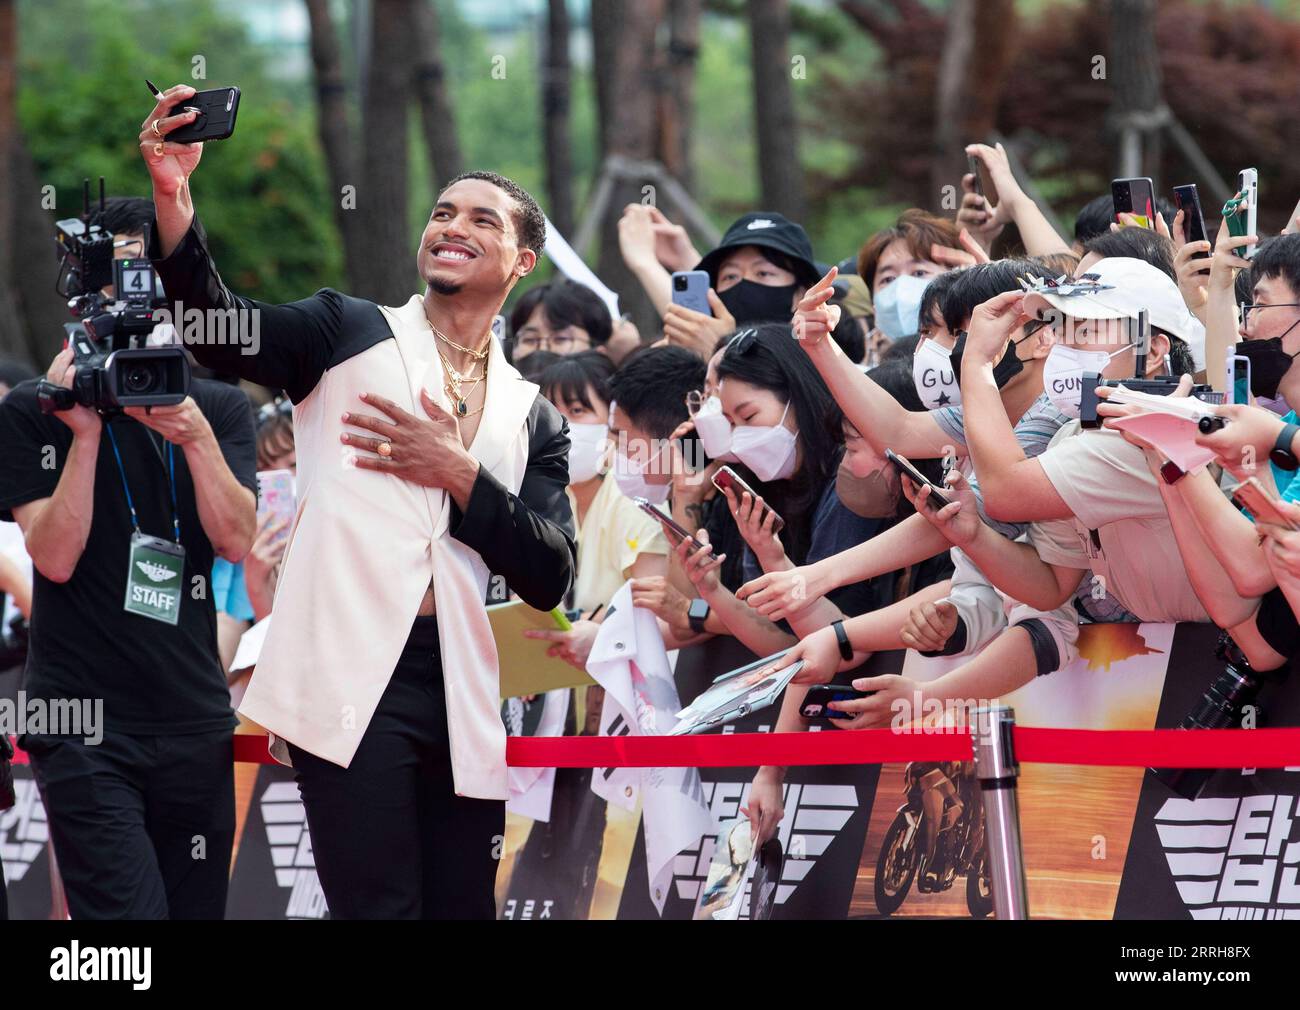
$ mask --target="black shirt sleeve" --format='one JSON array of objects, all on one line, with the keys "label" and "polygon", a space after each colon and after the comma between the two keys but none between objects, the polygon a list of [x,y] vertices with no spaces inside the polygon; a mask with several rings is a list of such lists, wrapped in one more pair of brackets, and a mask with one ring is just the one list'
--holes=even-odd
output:
[{"label": "black shirt sleeve", "polygon": [[572,584],[576,569],[575,526],[565,489],[568,483],[567,461],[569,445],[566,422],[550,403],[538,395],[529,419],[530,455],[518,496],[512,494],[485,469],[480,469],[464,513],[452,502],[451,534],[479,553],[491,572],[502,576],[519,597],[536,609],[549,610],[559,605]]},{"label": "black shirt sleeve", "polygon": [[37,380],[30,380],[17,385],[0,402],[0,521],[14,521],[12,511],[14,507],[51,497],[56,490],[66,452],[72,441],[71,431],[60,422],[41,413],[36,396]]},{"label": "black shirt sleeve", "polygon": [[[310,394],[329,364],[341,332],[342,297],[331,289],[322,289],[309,298],[277,306],[234,295],[222,282],[207,246],[206,236],[196,214],[184,238],[167,258],[161,257],[156,232],[151,237],[150,256],[165,289],[174,324],[185,346],[203,366],[275,389],[284,389],[295,404]],[[222,317],[211,316],[212,310],[226,313]],[[193,310],[205,315],[190,317]]]}]

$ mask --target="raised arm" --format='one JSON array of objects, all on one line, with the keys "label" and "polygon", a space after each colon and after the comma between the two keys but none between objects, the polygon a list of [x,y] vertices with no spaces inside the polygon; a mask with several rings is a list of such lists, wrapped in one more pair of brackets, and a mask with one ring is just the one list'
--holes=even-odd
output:
[{"label": "raised arm", "polygon": [[947,550],[951,546],[945,537],[921,517],[913,515],[883,532],[844,551],[813,563],[784,571],[767,573],[744,584],[737,592],[737,597],[771,620],[790,619],[815,601],[835,589],[909,567]]},{"label": "raised arm", "polygon": [[838,272],[833,266],[827,274],[806,292],[798,307],[792,322],[794,334],[829,388],[832,396],[854,426],[880,454],[887,448],[913,458],[926,459],[943,457],[952,444],[952,438],[944,432],[927,411],[909,411],[850,360],[833,340],[826,338],[839,322],[840,308],[826,303],[833,295],[832,283]]},{"label": "raised arm", "polygon": [[990,206],[987,200],[975,192],[975,181],[968,173],[962,181],[965,194],[957,220],[967,228],[989,250],[993,241],[1007,223],[1016,223],[1027,256],[1043,256],[1072,252],[1070,244],[1061,237],[1039,207],[1024,191],[1016,180],[1003,146],[999,143],[996,147],[980,144],[968,145],[965,153],[978,157],[985,165],[998,195],[998,205]]},{"label": "raised arm", "polygon": [[1013,332],[1027,320],[1021,311],[1022,292],[1006,292],[977,307],[973,313],[963,357],[961,387],[967,444],[983,495],[985,511],[990,518],[1006,521],[1038,521],[1070,517],[1070,510],[1037,460],[1028,458],[1017,439],[994,378],[994,368]]},{"label": "raised arm", "polygon": [[[326,289],[311,298],[285,305],[271,305],[237,297],[224,285],[208,250],[206,236],[194,210],[189,180],[202,155],[203,143],[184,144],[162,140],[168,132],[191,121],[192,113],[164,116],[171,106],[195,93],[193,87],[178,85],[164,93],[142,126],[138,145],[153,183],[156,223],[148,251],[168,297],[167,311],[187,347],[201,364],[271,388],[284,389],[295,403],[307,396],[329,364],[340,331],[342,308],[340,295]],[[196,334],[194,320],[202,320]]]}]

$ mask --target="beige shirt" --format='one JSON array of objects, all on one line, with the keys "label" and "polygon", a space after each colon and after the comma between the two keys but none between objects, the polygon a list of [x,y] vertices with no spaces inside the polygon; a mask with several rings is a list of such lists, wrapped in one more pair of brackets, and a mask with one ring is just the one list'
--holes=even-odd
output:
[{"label": "beige shirt", "polygon": [[1083,431],[1075,420],[1059,429],[1046,451],[1037,458],[1059,495],[1074,513],[1074,518],[1032,524],[1029,537],[1042,559],[1049,563],[1093,571],[1102,581],[1102,586],[1139,620],[1157,622],[1206,621],[1210,618],[1196,596],[1182,562],[1167,511],[1141,449],[1127,442],[1119,432],[1103,429]]}]

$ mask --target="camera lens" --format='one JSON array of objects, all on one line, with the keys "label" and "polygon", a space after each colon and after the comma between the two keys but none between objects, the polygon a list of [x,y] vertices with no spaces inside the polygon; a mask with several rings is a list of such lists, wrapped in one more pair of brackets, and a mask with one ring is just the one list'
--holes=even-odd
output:
[{"label": "camera lens", "polygon": [[687,288],[687,278],[683,276],[674,277],[674,283],[676,291],[685,291]]},{"label": "camera lens", "polygon": [[132,366],[123,373],[123,390],[129,395],[135,396],[147,394],[158,386],[159,370],[146,364],[142,363]]}]

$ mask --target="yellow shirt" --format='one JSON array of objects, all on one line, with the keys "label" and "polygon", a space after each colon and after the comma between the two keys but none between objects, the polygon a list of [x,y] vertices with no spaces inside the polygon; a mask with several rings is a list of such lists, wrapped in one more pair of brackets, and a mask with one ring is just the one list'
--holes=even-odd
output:
[{"label": "yellow shirt", "polygon": [[607,475],[602,482],[577,533],[578,561],[573,606],[589,614],[596,606],[606,604],[625,581],[639,554],[668,555],[668,542],[659,524],[636,507],[632,500],[621,493],[612,475]]}]

